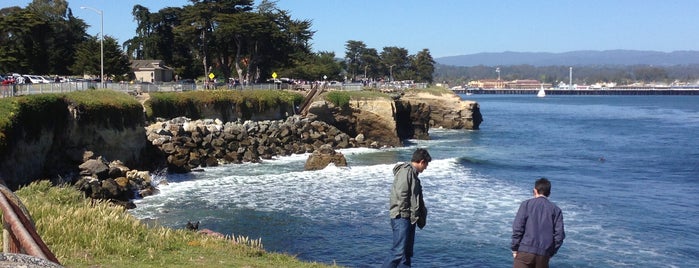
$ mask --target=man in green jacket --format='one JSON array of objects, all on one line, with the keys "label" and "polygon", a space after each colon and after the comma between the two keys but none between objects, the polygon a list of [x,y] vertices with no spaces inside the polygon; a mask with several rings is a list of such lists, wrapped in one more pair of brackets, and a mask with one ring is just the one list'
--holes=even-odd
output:
[{"label": "man in green jacket", "polygon": [[414,152],[410,163],[405,163],[397,164],[393,169],[394,179],[390,194],[389,211],[393,233],[393,243],[391,251],[391,255],[387,258],[382,267],[410,267],[413,254],[413,249],[416,226],[421,229],[426,225],[427,210],[424,203],[421,184],[418,175],[426,169],[431,158],[427,150],[419,148]]}]

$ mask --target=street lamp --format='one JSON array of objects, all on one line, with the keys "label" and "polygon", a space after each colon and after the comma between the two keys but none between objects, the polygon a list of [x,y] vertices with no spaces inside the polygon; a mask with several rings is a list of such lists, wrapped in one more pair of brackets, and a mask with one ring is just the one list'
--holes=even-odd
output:
[{"label": "street lamp", "polygon": [[105,87],[104,84],[105,80],[104,79],[104,56],[103,43],[104,39],[103,28],[103,12],[100,10],[90,7],[84,6],[79,7],[82,9],[89,9],[99,14],[101,18],[100,40],[100,51],[101,56],[100,60],[101,70],[100,81],[101,81],[100,85],[103,89]]}]

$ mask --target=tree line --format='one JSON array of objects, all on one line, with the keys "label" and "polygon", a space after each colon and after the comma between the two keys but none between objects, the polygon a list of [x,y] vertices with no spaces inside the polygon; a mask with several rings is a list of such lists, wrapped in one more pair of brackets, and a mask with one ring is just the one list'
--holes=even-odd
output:
[{"label": "tree line", "polygon": [[[82,74],[100,74],[100,45],[97,37],[91,37],[86,34],[87,24],[82,20],[75,17],[65,1],[45,1],[36,0],[22,8],[16,6],[0,9],[0,73],[5,74],[11,72],[26,74],[52,74],[59,75]],[[106,36],[104,40],[105,54],[105,72],[113,74],[122,74],[128,72],[129,68],[128,58],[120,52],[119,47],[115,39]]]},{"label": "tree line", "polygon": [[[135,35],[120,46],[115,38],[104,35],[104,74],[117,81],[133,79],[133,75],[130,69],[130,60],[162,59],[166,66],[171,67],[178,78],[202,78],[212,73],[218,78],[232,78],[240,81],[265,82],[275,71],[279,76],[312,81],[325,79],[330,80],[414,80],[418,82],[431,82],[435,63],[427,48],[411,56],[406,49],[399,47],[385,47],[379,54],[376,49],[366,47],[362,41],[349,40],[346,44],[346,56],[338,59],[334,52],[313,52],[311,46],[313,36],[312,21],[293,19],[289,11],[278,9],[275,1],[263,0],[256,7],[253,0],[190,0],[191,4],[180,7],[166,7],[154,13],[142,5],[135,5],[131,12],[137,24]],[[0,74],[8,72],[65,75],[100,75],[100,38],[86,34],[87,24],[83,20],[75,17],[66,0],[33,0],[26,8],[12,7],[0,9]]]},{"label": "tree line", "polygon": [[[610,65],[588,66],[573,66],[573,84],[588,85],[598,83],[615,83],[619,85],[625,85],[635,83],[652,83],[669,84],[677,82],[695,84],[699,82],[699,64],[693,65],[658,66],[644,65]],[[456,85],[465,84],[472,80],[491,79],[498,79],[498,74],[502,80],[536,79],[544,83],[556,85],[560,82],[569,83],[570,77],[570,66],[542,66],[522,65],[500,66],[477,66],[467,67],[443,65],[438,64],[435,66],[434,79],[437,81]],[[499,75],[495,70],[500,70]]]}]

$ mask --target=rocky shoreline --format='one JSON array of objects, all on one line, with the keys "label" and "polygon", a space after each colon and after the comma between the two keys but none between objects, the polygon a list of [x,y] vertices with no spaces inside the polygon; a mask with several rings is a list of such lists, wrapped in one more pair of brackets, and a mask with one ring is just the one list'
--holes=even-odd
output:
[{"label": "rocky shoreline", "polygon": [[[312,153],[325,145],[335,149],[362,147],[376,148],[386,146],[367,138],[362,134],[352,137],[333,126],[321,121],[313,120],[296,115],[282,120],[249,121],[241,122],[230,122],[224,123],[217,119],[193,120],[182,117],[152,124],[146,128],[147,137],[150,143],[158,148],[163,153],[166,160],[168,171],[178,173],[188,172],[198,167],[209,167],[224,164],[248,162],[258,162],[263,159],[267,160],[277,156],[285,156],[296,154]],[[313,165],[310,169],[318,169]]]},{"label": "rocky shoreline", "polygon": [[306,115],[280,115],[281,119],[256,121],[235,119],[226,123],[218,119],[204,119],[194,120],[184,117],[169,119],[159,119],[148,125],[117,129],[107,128],[99,124],[77,124],[74,112],[66,120],[69,127],[62,129],[42,129],[35,140],[20,140],[21,144],[5,156],[5,160],[11,160],[0,165],[1,172],[15,185],[26,184],[26,174],[39,171],[36,166],[23,166],[27,159],[36,159],[37,152],[42,152],[45,162],[40,163],[39,169],[64,170],[53,179],[54,184],[71,184],[93,199],[108,200],[128,208],[135,207],[131,200],[158,193],[157,184],[168,182],[160,179],[154,181],[151,172],[185,173],[217,165],[261,161],[294,154],[310,154],[305,166],[305,170],[319,170],[331,163],[339,166],[348,164],[343,155],[335,149],[363,147],[374,148],[401,146],[404,139],[429,139],[429,127],[459,129],[477,129],[482,119],[477,102],[461,101],[457,95],[437,96],[427,93],[409,94],[396,98],[353,100],[348,106],[337,107],[322,98],[313,100]]},{"label": "rocky shoreline", "polygon": [[[360,135],[351,137],[329,124],[296,115],[280,120],[233,122],[224,123],[217,119],[193,120],[183,117],[160,121],[146,127],[147,140],[162,154],[158,158],[165,160],[163,172],[186,173],[204,167],[251,162],[255,163],[275,157],[296,154],[312,153],[304,168],[308,170],[319,170],[331,163],[341,166],[347,165],[343,155],[334,149],[365,147],[376,148],[386,146]],[[128,209],[135,208],[132,200],[158,193],[157,185],[168,182],[164,180],[153,180],[150,172],[131,169],[118,160],[108,161],[102,156],[98,156],[88,150],[83,156],[83,163],[79,165],[80,173],[73,185],[88,197],[94,200],[109,200]]]}]

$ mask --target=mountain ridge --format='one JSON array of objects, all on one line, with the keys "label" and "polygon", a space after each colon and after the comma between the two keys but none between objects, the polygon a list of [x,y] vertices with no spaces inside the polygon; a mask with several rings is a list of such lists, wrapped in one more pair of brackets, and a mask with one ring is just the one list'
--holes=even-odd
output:
[{"label": "mountain ridge", "polygon": [[555,66],[559,65],[568,66],[613,65],[654,65],[661,66],[684,65],[699,64],[699,51],[685,50],[668,52],[637,50],[628,50],[619,49],[615,50],[582,50],[558,53],[542,52],[515,52],[511,51],[499,52],[488,52],[435,58],[436,63],[445,65],[470,67],[479,65],[492,66],[522,65],[525,64],[536,66]]}]

